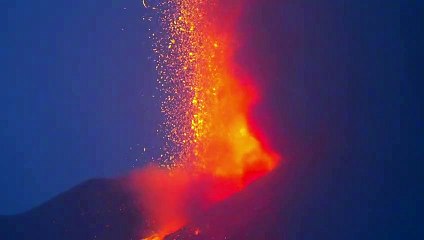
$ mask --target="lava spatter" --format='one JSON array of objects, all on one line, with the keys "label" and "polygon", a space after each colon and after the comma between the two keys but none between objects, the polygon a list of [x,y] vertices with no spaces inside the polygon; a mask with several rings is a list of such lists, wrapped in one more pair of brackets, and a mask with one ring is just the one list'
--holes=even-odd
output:
[{"label": "lava spatter", "polygon": [[159,21],[158,28],[152,35],[158,75],[158,82],[163,98],[161,110],[165,117],[163,130],[166,141],[165,152],[160,163],[167,168],[148,167],[135,174],[133,178],[136,187],[140,192],[142,207],[152,220],[152,232],[147,239],[158,239],[178,229],[195,215],[243,188],[252,181],[272,170],[277,163],[278,155],[268,149],[254,133],[252,125],[249,118],[249,111],[257,99],[256,89],[252,80],[234,60],[234,55],[240,42],[236,28],[239,17],[246,1],[237,0],[227,3],[217,0],[169,0],[158,3],[154,8],[154,15]]}]

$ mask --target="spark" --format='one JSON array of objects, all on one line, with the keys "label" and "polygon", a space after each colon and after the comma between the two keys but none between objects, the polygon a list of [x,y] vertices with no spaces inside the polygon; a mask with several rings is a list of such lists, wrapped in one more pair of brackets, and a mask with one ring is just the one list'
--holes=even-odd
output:
[{"label": "spark", "polygon": [[275,160],[271,154],[265,151],[260,142],[252,132],[248,122],[248,113],[253,100],[248,91],[238,80],[234,70],[232,56],[235,50],[234,45],[235,38],[232,32],[223,32],[216,16],[212,16],[210,12],[221,8],[217,0],[206,1],[202,0],[168,0],[161,4],[159,10],[160,14],[161,34],[154,36],[155,42],[153,49],[156,54],[156,68],[159,74],[158,83],[164,96],[161,109],[166,118],[163,127],[168,140],[167,145],[166,159],[174,158],[169,164],[175,166],[193,167],[200,171],[206,170],[216,175],[230,177],[242,177],[254,165],[263,167],[267,171],[273,168]]},{"label": "spark", "polygon": [[[159,96],[162,101],[160,109],[165,118],[161,129],[166,141],[159,159],[160,170],[153,168],[142,171],[138,181],[143,192],[142,196],[144,204],[159,226],[154,226],[156,234],[145,239],[159,239],[181,227],[187,220],[187,212],[183,211],[191,208],[189,202],[184,202],[191,196],[182,196],[190,192],[192,182],[203,183],[201,177],[212,179],[213,183],[203,195],[195,197],[202,198],[206,206],[221,201],[244,187],[259,176],[266,174],[276,166],[278,156],[264,145],[252,130],[254,126],[250,123],[249,112],[254,102],[251,86],[240,80],[246,76],[238,71],[238,67],[233,58],[238,41],[232,15],[223,13],[218,0],[165,0],[153,8],[144,0],[143,5],[147,8],[158,10],[153,13],[159,21],[160,29],[151,34],[154,43],[152,49],[155,54],[158,87],[161,92]],[[200,234],[200,230],[196,228],[194,235]],[[172,189],[170,192],[162,189]]]},{"label": "spark", "polygon": [[146,8],[150,7],[149,6],[147,2],[147,0],[142,0],[143,6]]}]

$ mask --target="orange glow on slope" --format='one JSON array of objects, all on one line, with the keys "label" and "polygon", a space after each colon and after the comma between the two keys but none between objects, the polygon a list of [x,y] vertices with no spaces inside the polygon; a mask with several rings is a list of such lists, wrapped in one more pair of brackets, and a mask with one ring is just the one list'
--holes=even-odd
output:
[{"label": "orange glow on slope", "polygon": [[165,97],[161,108],[166,118],[164,125],[165,136],[168,139],[161,165],[167,168],[149,167],[133,175],[133,181],[140,192],[140,199],[143,211],[152,219],[152,233],[145,233],[151,239],[159,239],[179,228],[201,211],[237,192],[254,180],[270,171],[275,167],[278,156],[266,148],[252,130],[252,126],[249,120],[249,111],[257,98],[257,94],[252,82],[234,61],[234,54],[239,40],[236,33],[237,20],[243,7],[243,1],[238,0],[222,5],[219,0],[169,0],[157,6],[162,32],[154,35],[155,43],[154,49],[157,55],[157,68],[159,75],[158,81]]}]

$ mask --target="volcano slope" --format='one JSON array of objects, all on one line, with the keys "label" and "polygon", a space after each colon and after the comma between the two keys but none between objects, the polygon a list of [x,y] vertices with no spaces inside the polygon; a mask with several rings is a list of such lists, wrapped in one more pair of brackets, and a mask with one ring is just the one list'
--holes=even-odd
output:
[{"label": "volcano slope", "polygon": [[[413,218],[406,218],[409,213],[404,211],[412,208],[406,197],[392,196],[393,190],[382,193],[386,188],[361,176],[361,169],[347,171],[355,157],[350,158],[320,149],[319,151],[310,151],[296,161],[284,160],[279,167],[264,177],[254,182],[242,191],[209,209],[206,213],[200,215],[181,229],[165,238],[179,240],[202,239],[206,240],[219,239],[253,240],[260,239],[364,239],[398,239],[402,236],[408,236],[408,239],[417,239],[422,230]],[[0,216],[0,239],[13,240],[17,239],[70,240],[102,239],[113,240],[140,239],[140,234],[148,231],[148,221],[142,217],[132,196],[125,186],[125,180],[98,180],[88,181],[25,213],[14,216]],[[341,160],[347,162],[346,166],[336,165]],[[400,220],[407,224],[397,225]]]},{"label": "volcano slope", "polygon": [[129,193],[124,189],[122,180],[102,179],[93,179],[85,182],[65,192],[35,208],[27,212],[13,216],[0,216],[0,239],[11,240],[25,239],[62,240],[68,240],[103,239],[107,240],[128,239],[135,239],[137,226],[143,226],[142,220]]}]

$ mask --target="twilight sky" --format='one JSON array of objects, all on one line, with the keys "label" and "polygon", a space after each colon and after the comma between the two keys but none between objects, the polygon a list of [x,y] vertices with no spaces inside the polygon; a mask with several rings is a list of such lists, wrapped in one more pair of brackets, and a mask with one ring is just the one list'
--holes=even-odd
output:
[{"label": "twilight sky", "polygon": [[[0,187],[4,191],[0,200],[0,214],[15,213],[28,209],[85,180],[95,177],[111,177],[125,174],[146,157],[154,144],[155,132],[159,118],[158,101],[151,96],[156,94],[154,64],[148,57],[150,53],[150,44],[147,38],[147,26],[141,19],[145,10],[137,0],[111,1],[81,1],[21,1],[8,2],[1,10],[7,11],[6,22],[2,21],[1,43],[2,47],[0,93],[2,114],[0,129],[1,136]],[[142,147],[148,148],[145,154]]]},{"label": "twilight sky", "polygon": [[[363,202],[365,206],[401,204],[396,211],[414,214],[421,164],[417,160],[422,154],[418,143],[422,136],[420,89],[418,70],[420,53],[415,50],[421,41],[419,12],[423,10],[422,3],[391,0],[354,1],[324,0],[317,3],[287,0],[283,1],[272,1],[249,8],[246,20],[239,29],[247,40],[238,56],[239,60],[256,78],[262,91],[263,102],[252,114],[263,123],[263,127],[274,147],[291,161],[298,160],[303,169],[310,167],[322,169],[322,188],[345,189],[352,201]],[[160,118],[154,70],[147,31],[148,25],[141,20],[146,13],[139,0],[104,1],[84,0],[44,0],[40,1],[16,0],[1,2],[1,23],[0,106],[2,110],[0,126],[0,190],[0,214],[12,214],[24,211],[87,179],[98,177],[111,177],[124,175],[136,166],[141,166],[156,153],[150,146],[159,146],[160,138],[155,134]],[[312,148],[321,148],[328,156],[328,161],[316,163],[312,159],[300,160]],[[393,217],[390,213],[370,212]]]}]

